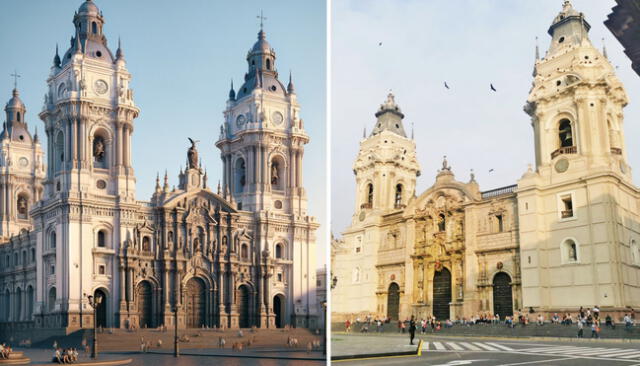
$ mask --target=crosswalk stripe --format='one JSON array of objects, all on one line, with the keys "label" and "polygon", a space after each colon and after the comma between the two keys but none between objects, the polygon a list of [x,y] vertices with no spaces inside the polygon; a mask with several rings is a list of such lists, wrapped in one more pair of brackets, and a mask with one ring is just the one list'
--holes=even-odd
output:
[{"label": "crosswalk stripe", "polygon": [[640,351],[636,351],[635,354],[631,354],[623,356],[618,356],[617,358],[625,359],[638,358],[640,357]]},{"label": "crosswalk stripe", "polygon": [[487,342],[487,344],[498,348],[507,351],[512,351],[515,350],[511,348],[506,346],[495,343]]},{"label": "crosswalk stripe", "polygon": [[434,346],[436,349],[437,350],[446,350],[446,348],[442,343],[438,342],[432,342]]},{"label": "crosswalk stripe", "polygon": [[558,352],[564,350],[571,350],[575,348],[576,347],[570,346],[559,346],[555,347],[551,346],[549,347],[535,348],[527,349],[523,349],[520,351],[527,352],[534,352],[532,353],[541,352],[547,353],[550,352]]},{"label": "crosswalk stripe", "polygon": [[464,350],[464,348],[463,348],[457,344],[452,342],[447,342],[446,344],[451,348],[455,350],[460,351]]},{"label": "crosswalk stripe", "polygon": [[474,342],[474,344],[480,347],[490,351],[496,351],[499,350],[495,348],[486,344],[485,344],[478,342]]},{"label": "crosswalk stripe", "polygon": [[571,355],[576,354],[580,355],[585,353],[586,352],[594,351],[599,352],[603,352],[609,349],[605,348],[595,348],[583,347],[579,347],[572,350],[568,350],[562,351],[563,356],[564,354]]},{"label": "crosswalk stripe", "polygon": [[482,350],[480,348],[476,347],[476,346],[469,343],[464,342],[460,342],[461,345],[466,348],[470,350],[478,351]]},{"label": "crosswalk stripe", "polygon": [[616,357],[638,352],[637,349],[620,349],[622,350],[614,351],[606,351],[602,353],[597,355],[597,356],[602,357]]},{"label": "crosswalk stripe", "polygon": [[615,348],[609,348],[611,349],[601,350],[596,350],[586,351],[579,354],[579,355],[592,356],[590,355],[596,356],[600,356],[609,353],[619,351],[621,351],[621,349]]}]

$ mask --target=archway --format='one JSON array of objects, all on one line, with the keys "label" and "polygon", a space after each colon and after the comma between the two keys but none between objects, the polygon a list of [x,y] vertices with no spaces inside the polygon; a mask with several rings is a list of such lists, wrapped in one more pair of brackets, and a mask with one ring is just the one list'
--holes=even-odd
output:
[{"label": "archway", "polygon": [[31,320],[33,316],[34,304],[34,292],[33,288],[30,284],[27,289],[27,315],[26,320]]},{"label": "archway", "polygon": [[499,272],[494,276],[493,283],[493,310],[494,314],[498,314],[503,320],[505,316],[513,316],[513,305],[511,281],[510,276],[504,272]]},{"label": "archway", "polygon": [[151,284],[147,281],[141,281],[137,288],[136,294],[139,316],[139,328],[148,328],[152,327],[152,288]]},{"label": "archway", "polygon": [[4,304],[4,319],[5,321],[9,321],[10,319],[11,299],[10,292],[8,288],[5,293]]},{"label": "archway", "polygon": [[399,286],[395,282],[390,284],[388,291],[387,312],[387,316],[392,320],[399,320],[399,307],[400,299]]},{"label": "archway", "polygon": [[284,295],[280,294],[274,296],[273,301],[273,310],[275,314],[275,324],[277,328],[283,328],[285,324],[285,310],[286,306],[285,299]]},{"label": "archway", "polygon": [[107,297],[105,293],[102,289],[97,289],[94,293],[94,299],[100,302],[96,310],[96,325],[99,327],[107,327]]},{"label": "archway", "polygon": [[22,317],[22,290],[18,287],[15,293],[16,301],[14,321],[20,321]]},{"label": "archway", "polygon": [[437,320],[445,320],[450,318],[450,303],[452,299],[451,272],[446,268],[442,267],[440,271],[435,271],[433,282],[433,314]]},{"label": "archway", "polygon": [[249,288],[245,285],[241,285],[238,289],[238,297],[237,301],[239,309],[239,324],[240,328],[250,328],[249,313]]},{"label": "archway", "polygon": [[192,328],[199,328],[205,324],[206,315],[205,310],[206,310],[205,293],[205,285],[201,279],[197,278],[190,278],[186,285],[186,297],[185,301],[186,307],[187,327]]}]

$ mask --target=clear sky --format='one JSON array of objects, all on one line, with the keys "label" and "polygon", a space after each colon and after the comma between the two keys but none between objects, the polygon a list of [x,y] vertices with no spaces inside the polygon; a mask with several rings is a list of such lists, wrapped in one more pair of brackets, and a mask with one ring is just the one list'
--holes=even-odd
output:
[{"label": "clear sky", "polygon": [[[276,65],[285,84],[291,69],[303,117],[311,142],[306,146],[304,179],[309,199],[309,211],[323,225],[318,232],[318,267],[324,265],[326,210],[325,157],[326,149],[325,94],[326,62],[326,5],[324,1],[304,1],[286,0],[266,2],[256,0],[228,1],[191,0],[187,1],[157,0],[153,1],[95,0],[105,18],[104,32],[114,53],[120,35],[128,67],[133,76],[132,86],[136,103],[142,112],[136,120],[133,138],[133,164],[137,179],[137,199],[149,200],[154,189],[156,173],[168,169],[170,184],[176,185],[180,165],[184,167],[189,137],[200,140],[199,151],[210,177],[209,182],[214,189],[222,175],[220,156],[214,143],[219,134],[231,78],[239,85],[247,69],[246,54],[256,40],[259,25],[258,14],[263,8],[267,38],[277,53]],[[46,1],[3,0],[0,10],[0,101],[3,105],[10,98],[14,80],[10,76],[16,68],[21,75],[18,86],[27,108],[27,121],[32,132],[37,125],[43,137],[43,125],[37,115],[42,107],[47,78],[53,60],[56,43],[60,44],[61,54],[68,48],[70,37],[75,33],[71,19],[83,0]]]},{"label": "clear sky", "polygon": [[[418,158],[422,172],[417,185],[418,196],[434,183],[436,172],[445,153],[457,179],[467,181],[472,167],[482,191],[514,184],[534,161],[533,135],[529,116],[522,111],[532,83],[536,35],[539,39],[541,55],[547,51],[550,40],[547,30],[562,7],[563,0],[529,0],[525,1],[481,0],[432,1],[414,0],[341,0],[333,2],[332,17],[332,157],[332,196],[332,231],[337,235],[349,225],[354,211],[355,179],[352,170],[364,126],[370,133],[375,123],[374,114],[391,88],[405,115],[404,125],[408,135],[414,123]],[[584,13],[591,26],[590,39],[596,47],[601,48],[604,36],[608,55],[627,91],[630,102],[626,108],[624,129],[629,161],[632,168],[640,169],[640,145],[635,143],[640,137],[640,77],[633,72],[621,46],[603,23],[615,4],[614,0],[572,0],[575,9]],[[640,186],[640,174],[637,170],[633,181]],[[490,82],[498,89],[497,93],[490,92]],[[452,89],[446,90],[443,85],[445,80]]]}]

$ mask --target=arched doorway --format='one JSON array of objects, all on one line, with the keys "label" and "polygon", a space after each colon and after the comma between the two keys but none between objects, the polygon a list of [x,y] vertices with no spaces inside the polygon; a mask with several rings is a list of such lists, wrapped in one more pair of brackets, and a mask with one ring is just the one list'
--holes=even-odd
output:
[{"label": "arched doorway", "polygon": [[394,282],[390,284],[388,291],[387,312],[387,316],[392,320],[399,320],[399,312],[400,296],[399,285]]},{"label": "arched doorway", "polygon": [[239,324],[240,328],[250,328],[249,313],[249,288],[245,285],[241,285],[238,289],[238,297],[237,302],[239,309]]},{"label": "arched doorway", "polygon": [[16,300],[15,313],[14,320],[16,321],[20,321],[22,316],[22,290],[18,287],[16,290],[15,294]]},{"label": "arched doorway", "polygon": [[139,317],[139,328],[152,328],[152,288],[151,284],[147,281],[143,281],[138,284],[136,296],[137,300]]},{"label": "arched doorway", "polygon": [[440,271],[435,271],[433,282],[433,314],[437,320],[445,320],[450,318],[450,303],[452,299],[451,272],[446,268],[442,267]]},{"label": "arched doorway", "polygon": [[27,320],[31,320],[33,316],[34,304],[34,292],[33,288],[30,284],[27,289]]},{"label": "arched doorway", "polygon": [[205,323],[206,316],[205,309],[206,311],[205,294],[205,286],[203,282],[200,278],[192,278],[187,282],[186,289],[186,296],[185,303],[186,305],[187,327],[192,328],[201,328]]},{"label": "arched doorway", "polygon": [[273,307],[275,315],[275,324],[277,328],[283,328],[285,324],[284,319],[285,321],[285,297],[281,294],[279,294],[273,297]]},{"label": "arched doorway", "polygon": [[502,320],[506,316],[513,316],[513,303],[511,281],[510,276],[504,272],[499,272],[494,276],[493,283],[493,310],[494,314],[498,314]]},{"label": "arched doorway", "polygon": [[102,289],[97,289],[94,293],[94,298],[97,303],[99,300],[99,304],[96,310],[96,325],[103,328],[107,326],[107,297],[105,293]]}]

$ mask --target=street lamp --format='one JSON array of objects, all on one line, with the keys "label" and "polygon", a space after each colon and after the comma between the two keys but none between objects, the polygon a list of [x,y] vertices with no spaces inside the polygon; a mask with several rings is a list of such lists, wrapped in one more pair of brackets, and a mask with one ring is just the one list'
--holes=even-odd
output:
[{"label": "street lamp", "polygon": [[176,298],[175,303],[173,310],[174,312],[174,357],[179,357],[179,346],[178,327],[178,311],[179,307],[177,303],[177,299]]},{"label": "street lamp", "polygon": [[94,316],[93,323],[93,336],[92,343],[91,358],[97,358],[98,354],[97,345],[97,309],[101,304],[103,299],[102,296],[98,296],[94,297],[85,293],[84,295],[88,297],[89,304],[93,309]]},{"label": "street lamp", "polygon": [[323,329],[324,338],[324,342],[323,355],[326,355],[327,349],[327,302],[326,300],[321,303],[323,309],[324,315],[323,321],[324,325],[324,331]]}]

